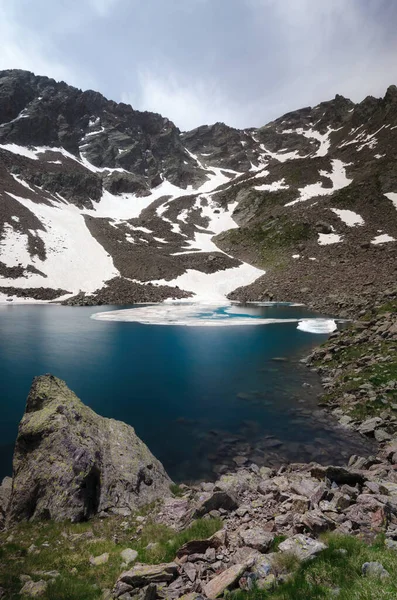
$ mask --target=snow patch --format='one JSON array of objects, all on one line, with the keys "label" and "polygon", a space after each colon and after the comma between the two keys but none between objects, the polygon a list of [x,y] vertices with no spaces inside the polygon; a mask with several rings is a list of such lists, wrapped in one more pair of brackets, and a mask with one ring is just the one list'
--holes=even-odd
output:
[{"label": "snow patch", "polygon": [[358,214],[353,211],[349,210],[331,208],[330,210],[336,214],[347,226],[352,227],[359,226],[363,226],[365,223],[364,219]]},{"label": "snow patch", "polygon": [[342,236],[338,234],[332,233],[328,234],[320,233],[318,235],[318,244],[321,245],[328,245],[337,243],[342,242]]},{"label": "snow patch", "polygon": [[206,303],[211,302],[220,303],[224,303],[228,294],[240,286],[252,284],[259,277],[264,275],[264,271],[244,263],[237,267],[223,270],[208,274],[193,269],[189,269],[182,275],[171,281],[165,280],[160,280],[152,281],[153,284],[160,285],[177,286],[182,289],[194,293],[195,297],[195,302]]},{"label": "snow patch", "polygon": [[32,262],[28,249],[28,235],[15,230],[12,226],[6,223],[3,229],[3,237],[0,241],[0,251],[1,261],[8,267],[14,267],[20,264],[26,266]]},{"label": "snow patch", "polygon": [[299,198],[288,203],[284,206],[291,206],[296,204],[296,203],[305,201],[313,197],[329,195],[335,191],[343,188],[349,185],[354,180],[347,178],[345,166],[349,166],[338,159],[333,159],[331,162],[333,171],[329,172],[321,170],[319,174],[324,177],[330,178],[333,186],[329,188],[324,188],[321,182],[310,184],[302,188],[299,188]]},{"label": "snow patch", "polygon": [[395,192],[389,192],[391,193],[386,193],[385,195],[393,204],[396,209],[397,209],[397,193]]},{"label": "snow patch", "polygon": [[4,256],[9,262],[13,259],[16,264],[20,263],[24,266],[31,264],[47,275],[46,280],[38,274],[30,274],[25,278],[2,280],[3,285],[17,286],[21,288],[42,286],[56,288],[62,288],[74,293],[80,290],[90,293],[103,286],[105,281],[114,277],[119,274],[113,263],[112,259],[98,242],[92,236],[85,224],[84,218],[79,209],[73,205],[66,205],[61,207],[35,203],[29,200],[7,192],[12,197],[19,202],[34,214],[45,227],[45,231],[39,230],[34,233],[42,239],[46,247],[47,258],[42,261],[37,256],[31,257],[27,249],[27,235],[8,231],[5,241],[8,246]]},{"label": "snow patch", "polygon": [[385,243],[397,241],[394,238],[388,234],[381,234],[377,236],[371,241],[371,244],[376,245],[382,244]]},{"label": "snow patch", "polygon": [[269,184],[263,184],[258,186],[254,186],[254,189],[258,191],[270,191],[268,192],[276,191],[284,189],[289,189],[289,186],[285,184],[285,180],[284,178],[282,179]]}]

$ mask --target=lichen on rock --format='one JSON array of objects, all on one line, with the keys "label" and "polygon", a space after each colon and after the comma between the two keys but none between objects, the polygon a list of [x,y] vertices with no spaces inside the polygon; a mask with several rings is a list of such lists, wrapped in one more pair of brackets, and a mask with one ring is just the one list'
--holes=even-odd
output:
[{"label": "lichen on rock", "polygon": [[170,480],[163,467],[139,438],[131,426],[115,420],[102,417],[83,404],[67,386],[65,382],[51,375],[43,375],[34,379],[27,401],[25,412],[20,424],[14,453],[12,493],[7,517],[10,522],[24,519],[85,520],[102,511],[112,514],[125,514],[167,495],[169,491]]}]

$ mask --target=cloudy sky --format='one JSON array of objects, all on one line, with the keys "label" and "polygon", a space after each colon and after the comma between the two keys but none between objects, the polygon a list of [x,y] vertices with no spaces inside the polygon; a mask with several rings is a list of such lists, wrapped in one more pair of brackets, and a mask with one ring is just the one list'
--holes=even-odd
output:
[{"label": "cloudy sky", "polygon": [[358,101],[370,94],[381,97],[390,83],[397,83],[397,2],[393,0],[33,0],[0,0],[0,69],[19,68],[50,76],[84,89],[92,88],[115,100],[131,103],[135,109],[156,111],[170,118],[184,131],[202,124],[222,121],[237,127],[260,126],[290,110],[332,98],[337,92]]}]

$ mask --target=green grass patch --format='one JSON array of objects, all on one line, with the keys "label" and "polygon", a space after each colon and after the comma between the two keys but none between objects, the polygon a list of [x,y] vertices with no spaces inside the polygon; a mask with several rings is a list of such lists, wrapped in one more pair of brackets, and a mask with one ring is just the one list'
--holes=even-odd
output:
[{"label": "green grass patch", "polygon": [[[41,597],[47,600],[95,600],[101,598],[103,589],[111,589],[122,570],[121,551],[126,548],[132,548],[138,551],[138,561],[152,564],[171,561],[175,558],[176,551],[186,542],[193,539],[205,539],[223,527],[221,519],[201,519],[192,523],[190,527],[179,533],[163,525],[148,520],[143,526],[135,518],[111,517],[106,519],[97,519],[81,524],[45,522],[21,523],[11,530],[0,534],[0,584],[7,592],[7,600],[20,599],[19,593],[23,585],[19,575],[28,575],[34,580],[47,579],[49,583],[46,593]],[[110,554],[108,562],[99,566],[92,566],[89,561],[91,556],[98,556],[104,553]],[[44,575],[43,571],[56,571],[61,575],[53,582]],[[152,548],[147,548],[148,544],[152,544]],[[34,546],[33,551],[28,549]]]},{"label": "green grass patch", "polygon": [[181,497],[184,495],[185,491],[180,485],[173,483],[170,486],[170,490],[173,495],[177,497]]},{"label": "green grass patch", "polygon": [[[289,571],[293,571],[291,577],[272,592],[263,591],[256,589],[249,592],[238,591],[232,594],[234,600],[321,600],[331,599],[336,597],[340,600],[395,600],[397,596],[397,552],[385,548],[383,539],[379,538],[371,547],[356,537],[329,534],[324,537],[324,541],[328,544],[328,548],[313,560],[300,564],[291,562],[284,565]],[[375,561],[380,562],[390,575],[389,579],[381,580],[379,578],[363,577],[361,569],[363,562]]]}]

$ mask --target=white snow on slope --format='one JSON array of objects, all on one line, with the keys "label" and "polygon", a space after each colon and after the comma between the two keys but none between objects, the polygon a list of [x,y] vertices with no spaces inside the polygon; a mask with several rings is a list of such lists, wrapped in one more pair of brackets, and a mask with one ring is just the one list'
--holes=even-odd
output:
[{"label": "white snow on slope", "polygon": [[334,233],[326,234],[322,233],[318,233],[318,244],[321,245],[328,245],[338,243],[342,241],[342,236],[338,234]]},{"label": "white snow on slope", "polygon": [[9,144],[0,144],[0,149],[6,150],[15,154],[29,158],[33,160],[38,160],[37,152],[36,151],[23,146],[18,145],[13,143]]},{"label": "white snow on slope", "polygon": [[21,264],[25,266],[31,262],[30,256],[27,248],[28,236],[17,231],[10,225],[6,223],[4,226],[3,237],[0,241],[0,260],[8,267],[13,267]]},{"label": "white snow on slope", "polygon": [[349,185],[353,180],[348,178],[346,175],[346,171],[345,167],[349,166],[338,159],[333,159],[331,162],[333,171],[329,172],[321,170],[319,173],[322,177],[330,178],[333,186],[329,188],[323,188],[321,181],[313,184],[310,184],[302,188],[299,188],[299,198],[288,203],[284,206],[291,206],[299,202],[302,202],[314,197],[329,195],[335,191],[343,188]]},{"label": "white snow on slope", "polygon": [[[140,198],[132,194],[114,195],[105,190],[99,203],[93,203],[93,208],[81,210],[69,204],[59,194],[55,195],[63,204],[53,201],[53,206],[39,204],[10,193],[12,197],[29,209],[45,225],[46,231],[38,231],[37,235],[44,241],[48,258],[42,262],[36,255],[32,260],[27,251],[27,236],[20,235],[11,228],[4,243],[9,245],[11,255],[25,266],[32,264],[47,275],[46,279],[36,274],[16,280],[2,279],[3,285],[14,285],[21,288],[42,286],[63,288],[75,293],[81,290],[89,293],[101,287],[105,281],[119,274],[111,258],[104,249],[91,235],[84,222],[84,215],[113,219],[115,225],[121,221],[138,217],[144,208],[163,196],[171,196],[163,205],[157,208],[157,214],[166,220],[165,213],[169,202],[179,197],[195,194],[203,194],[208,204],[201,206],[202,215],[209,218],[208,226],[195,234],[195,239],[184,244],[186,251],[221,252],[211,240],[214,234],[237,226],[231,216],[236,204],[232,203],[225,211],[211,201],[211,195],[219,185],[229,182],[240,173],[235,171],[213,167],[206,167],[207,181],[196,191],[191,185],[186,189],[180,188],[165,180],[146,197]],[[209,298],[224,302],[226,295],[237,287],[251,283],[264,272],[245,263],[238,267],[210,274],[189,270],[173,282],[163,281],[169,285],[180,285],[189,291],[193,291],[200,302],[207,302]],[[44,152],[60,153],[92,171],[110,171],[123,169],[104,169],[95,167],[85,159],[84,155],[79,159],[63,149],[42,147],[29,149],[13,145],[7,145],[7,149],[35,160]],[[182,235],[179,225],[170,221],[173,231]],[[134,238],[129,236],[128,241],[134,244]],[[159,238],[163,244],[167,241]]]},{"label": "white snow on slope", "polygon": [[265,160],[267,155],[279,161],[280,162],[286,162],[287,160],[291,160],[295,159],[304,158],[303,156],[299,155],[299,151],[285,152],[272,152],[266,148],[263,144],[260,144],[260,148],[265,154],[265,155],[262,160]]},{"label": "white snow on slope", "polygon": [[[229,204],[227,210],[221,208],[211,199],[210,194],[205,194],[197,198],[194,208],[201,208],[201,215],[209,219],[209,223],[206,228],[199,232],[195,232],[194,236],[194,240],[187,240],[183,246],[188,249],[173,253],[174,256],[199,252],[219,252],[223,253],[215,244],[212,240],[213,236],[230,229],[237,228],[238,226],[231,216],[238,203],[236,202]],[[207,204],[203,203],[203,200],[207,202]],[[221,211],[216,213],[216,210]]]},{"label": "white snow on slope", "polygon": [[282,179],[269,184],[263,184],[258,186],[254,186],[254,189],[260,191],[270,191],[268,192],[276,191],[284,189],[289,189],[289,186],[285,184],[285,180],[284,178]]},{"label": "white snow on slope", "polygon": [[371,244],[377,245],[385,243],[397,241],[394,238],[388,234],[381,234],[377,236],[371,241]]},{"label": "white snow on slope", "polygon": [[351,227],[364,225],[365,223],[364,219],[358,214],[353,211],[349,210],[331,208],[330,210],[336,214],[347,226]]},{"label": "white snow on slope", "polygon": [[171,281],[163,280],[151,281],[155,284],[162,285],[178,286],[182,289],[195,293],[194,302],[205,303],[225,303],[227,295],[238,287],[251,284],[265,272],[247,264],[242,264],[240,266],[215,272],[216,273],[206,274],[200,271],[189,269],[182,275]]},{"label": "white snow on slope", "polygon": [[14,247],[10,255],[24,266],[31,264],[48,276],[47,280],[37,274],[29,274],[27,278],[11,279],[2,279],[2,284],[24,288],[31,287],[45,287],[62,288],[74,293],[82,290],[90,293],[101,287],[105,281],[119,274],[113,263],[112,259],[90,233],[86,226],[80,210],[73,205],[50,206],[36,203],[24,198],[8,193],[12,197],[35,214],[45,227],[46,231],[37,230],[36,235],[44,241],[47,254],[46,260],[42,261],[36,256],[32,259],[27,252],[27,236],[16,232],[12,234],[8,233],[7,244],[13,243]]},{"label": "white snow on slope", "polygon": [[397,209],[397,193],[393,192],[389,192],[391,193],[386,193],[385,195],[393,204],[396,209]]},{"label": "white snow on slope", "polygon": [[283,130],[282,133],[285,134],[295,133],[303,136],[310,139],[310,138],[315,139],[320,142],[320,146],[316,153],[311,157],[318,157],[327,155],[330,147],[330,143],[331,143],[329,138],[331,133],[339,130],[328,127],[326,133],[324,134],[312,129],[304,130],[303,128],[291,129]]}]

